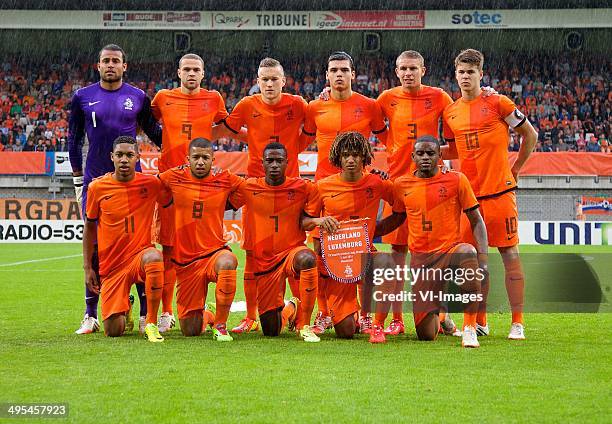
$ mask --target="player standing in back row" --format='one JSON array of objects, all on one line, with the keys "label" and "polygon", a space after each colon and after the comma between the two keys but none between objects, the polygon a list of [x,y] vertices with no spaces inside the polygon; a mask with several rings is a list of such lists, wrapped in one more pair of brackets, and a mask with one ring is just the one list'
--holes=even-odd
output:
[{"label": "player standing in back row", "polygon": [[[177,73],[181,83],[180,87],[170,90],[164,89],[159,91],[153,99],[152,107],[155,117],[161,121],[163,126],[161,155],[159,161],[159,172],[162,173],[172,168],[185,164],[188,153],[189,142],[197,137],[212,140],[230,132],[218,125],[213,132],[213,124],[225,118],[227,113],[223,99],[219,92],[202,89],[201,84],[204,74],[204,60],[196,54],[186,54],[179,61]],[[174,240],[174,207],[164,209],[157,208],[155,233],[153,239],[163,245],[164,263],[164,286],[162,298],[162,314],[158,325],[161,333],[167,331],[175,325],[172,303],[176,278],[176,271],[171,259]]]},{"label": "player standing in back row", "polygon": [[[161,131],[151,112],[150,100],[142,90],[123,82],[123,75],[127,68],[125,52],[118,45],[108,44],[101,49],[97,66],[100,76],[100,82],[78,90],[72,97],[68,139],[70,161],[72,166],[76,197],[83,217],[85,217],[84,207],[87,202],[87,189],[92,180],[114,170],[110,157],[114,140],[121,135],[135,137],[138,125],[156,145],[161,145]],[[88,334],[99,330],[97,312],[99,296],[85,287],[86,313],[76,334]],[[140,330],[144,331],[144,317],[147,312],[143,285],[137,285],[141,311]],[[82,151],[86,135],[89,145],[86,163],[83,169]],[[94,246],[92,263],[95,270],[98,268],[97,247]],[[127,325],[129,329],[134,323],[130,321]],[[138,162],[135,170],[141,170]]]},{"label": "player standing in back row", "polygon": [[[383,142],[387,128],[380,108],[376,101],[360,94],[352,91],[352,82],[355,78],[354,64],[351,56],[344,52],[333,52],[328,59],[326,77],[330,84],[330,100],[317,99],[309,103],[303,133],[316,139],[318,154],[318,161],[315,177],[316,181],[337,173],[342,170],[331,163],[329,155],[332,145],[338,134],[350,131],[359,132],[367,140],[371,133],[376,134]],[[323,268],[319,265],[321,271],[317,298],[319,312],[314,323],[314,331],[320,334],[333,325],[326,299],[324,294],[326,285],[329,278]],[[364,314],[361,331],[368,333],[372,326],[371,317]],[[319,252],[318,238],[315,238],[315,251]]]},{"label": "player standing in back row", "polygon": [[[381,93],[377,101],[389,123],[389,129],[386,141],[387,160],[389,167],[389,177],[393,181],[402,176],[411,174],[416,168],[411,156],[416,139],[422,136],[429,135],[439,139],[440,122],[444,108],[453,102],[451,98],[443,89],[423,85],[421,81],[426,72],[423,55],[416,51],[410,50],[402,52],[397,58],[395,72],[401,85]],[[382,238],[384,243],[390,243],[397,260],[403,265],[408,251],[408,223],[406,222],[395,231]],[[404,333],[404,326],[401,300],[393,303],[393,318],[390,324],[385,330],[385,334],[395,335]],[[456,328],[449,315],[441,314],[440,321],[445,334],[455,334]],[[384,216],[391,214],[391,207],[385,205]],[[379,321],[382,317],[383,322],[375,322],[379,325],[384,325],[383,314],[377,314]],[[400,281],[401,286],[398,291],[403,289],[404,282]]]},{"label": "player standing in back row", "polygon": [[[305,118],[307,103],[302,97],[281,92],[286,82],[283,67],[276,59],[264,58],[259,64],[257,80],[261,93],[242,98],[222,124],[233,133],[239,134],[240,128],[246,126],[248,151],[247,177],[264,177],[263,155],[265,147],[270,143],[277,142],[285,146],[287,164],[286,177],[299,178],[298,154],[310,144],[311,137],[303,136],[301,131]],[[247,273],[244,279],[244,289],[247,311],[246,315],[232,331],[236,333],[250,332],[257,329],[257,289],[254,283],[255,278]],[[299,297],[298,282],[289,274],[289,281],[293,295]],[[242,215],[245,216],[247,211],[243,208]],[[245,269],[252,269],[249,263]]]},{"label": "player standing in back row", "polygon": [[[480,204],[487,231],[489,246],[497,247],[502,257],[505,269],[505,282],[512,312],[512,323],[508,338],[518,340],[525,339],[523,320],[524,286],[524,276],[518,250],[518,213],[515,194],[519,172],[531,153],[537,141],[537,133],[530,123],[509,98],[499,94],[483,97],[480,82],[483,76],[484,55],[476,50],[468,49],[461,52],[455,59],[455,74],[463,96],[444,110],[444,136],[450,144],[442,156],[447,159],[459,158],[462,172],[468,179]],[[477,331],[479,335],[489,335],[486,313],[486,301],[489,285],[487,280],[482,286],[483,299],[477,317]],[[523,138],[517,160],[510,166],[508,157],[509,127],[513,128]],[[473,244],[470,227],[464,215],[460,226],[464,241]]]}]

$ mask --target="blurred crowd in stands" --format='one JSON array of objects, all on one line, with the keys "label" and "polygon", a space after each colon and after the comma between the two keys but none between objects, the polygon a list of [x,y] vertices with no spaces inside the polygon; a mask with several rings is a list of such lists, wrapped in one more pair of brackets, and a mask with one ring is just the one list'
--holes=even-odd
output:
[{"label": "blurred crowd in stands", "polygon": [[[612,94],[610,66],[612,58],[606,57],[554,54],[533,54],[507,53],[500,57],[486,57],[482,86],[489,86],[511,98],[539,131],[539,140],[535,150],[544,152],[567,151],[610,152]],[[41,64],[21,58],[1,58],[0,69],[0,151],[67,151],[69,100],[77,89],[99,81],[99,76],[93,63],[81,63]],[[204,88],[218,90],[222,95],[229,113],[242,97],[258,92],[255,76],[259,58],[223,59],[218,57],[207,59]],[[315,99],[325,86],[325,56],[318,59],[295,57],[282,62],[287,76],[286,92],[301,95],[308,101]],[[356,60],[356,79],[352,89],[375,99],[383,90],[399,85],[394,71],[394,57],[366,57]],[[169,63],[130,63],[124,80],[145,90],[151,99],[159,89],[177,87],[176,66]],[[452,58],[427,59],[427,73],[422,83],[443,88],[455,99],[461,95],[453,75]],[[230,139],[220,139],[215,142],[215,148],[224,151],[242,151],[247,149],[246,144]],[[158,149],[143,136],[139,136],[142,150],[149,151]],[[518,151],[520,142],[512,132],[508,147],[510,151]],[[376,151],[385,149],[373,136],[370,140]]]}]

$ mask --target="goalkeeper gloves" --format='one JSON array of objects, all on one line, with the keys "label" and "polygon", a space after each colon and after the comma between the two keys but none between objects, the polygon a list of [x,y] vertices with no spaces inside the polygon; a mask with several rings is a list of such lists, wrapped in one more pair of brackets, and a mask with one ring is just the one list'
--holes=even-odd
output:
[{"label": "goalkeeper gloves", "polygon": [[78,204],[79,208],[79,210],[82,214],[82,209],[83,187],[83,176],[73,176],[73,181],[75,190],[76,200]]}]

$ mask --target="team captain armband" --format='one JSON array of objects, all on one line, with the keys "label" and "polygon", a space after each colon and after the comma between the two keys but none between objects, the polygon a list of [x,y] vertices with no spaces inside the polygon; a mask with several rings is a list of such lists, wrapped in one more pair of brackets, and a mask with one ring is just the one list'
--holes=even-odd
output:
[{"label": "team captain armband", "polygon": [[510,127],[515,128],[521,126],[526,120],[526,118],[524,114],[517,109],[516,108],[513,112],[504,118],[505,121]]}]

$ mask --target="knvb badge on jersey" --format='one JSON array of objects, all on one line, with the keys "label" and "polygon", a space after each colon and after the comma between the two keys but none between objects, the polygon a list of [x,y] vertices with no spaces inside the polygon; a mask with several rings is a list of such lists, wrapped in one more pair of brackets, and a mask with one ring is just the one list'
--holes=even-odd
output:
[{"label": "knvb badge on jersey", "polygon": [[371,244],[368,233],[367,218],[340,222],[341,226],[335,233],[331,234],[319,229],[322,258],[324,266],[331,278],[342,283],[355,283],[363,278],[370,264],[370,255],[363,255],[371,252]]}]

